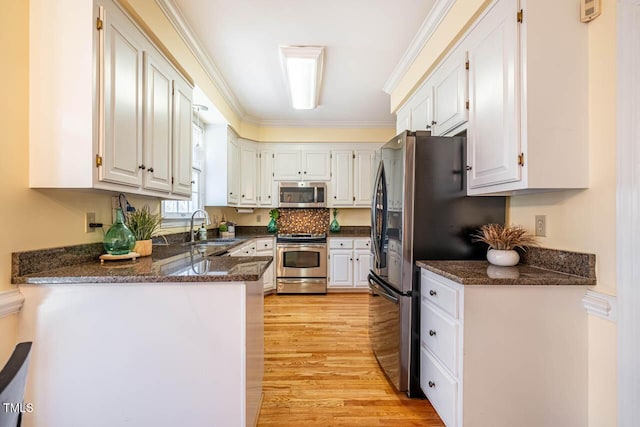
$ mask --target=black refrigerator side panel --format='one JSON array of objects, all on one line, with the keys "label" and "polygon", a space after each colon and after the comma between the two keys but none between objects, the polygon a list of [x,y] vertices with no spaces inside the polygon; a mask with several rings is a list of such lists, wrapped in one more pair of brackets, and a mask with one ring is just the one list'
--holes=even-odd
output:
[{"label": "black refrigerator side panel", "polygon": [[483,259],[486,255],[486,247],[481,244],[473,243],[471,235],[475,233],[481,225],[488,223],[505,223],[505,197],[466,197],[466,139],[461,137],[418,137],[416,143],[413,260],[429,259],[433,260],[472,259]]}]

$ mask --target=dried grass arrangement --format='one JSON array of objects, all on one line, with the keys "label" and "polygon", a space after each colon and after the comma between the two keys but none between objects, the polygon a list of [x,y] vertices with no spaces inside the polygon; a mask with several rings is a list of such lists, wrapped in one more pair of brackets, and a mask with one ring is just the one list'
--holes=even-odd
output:
[{"label": "dried grass arrangement", "polygon": [[500,250],[511,250],[518,248],[525,250],[529,246],[538,246],[535,237],[529,234],[523,227],[518,225],[512,226],[507,226],[499,224],[486,224],[480,227],[480,233],[473,235],[475,242],[483,242],[489,245],[491,249]]},{"label": "dried grass arrangement", "polygon": [[143,208],[130,213],[127,217],[126,222],[127,226],[132,231],[137,241],[147,240],[152,238],[160,227],[161,221],[161,216],[158,214],[152,214],[149,207],[146,204]]}]

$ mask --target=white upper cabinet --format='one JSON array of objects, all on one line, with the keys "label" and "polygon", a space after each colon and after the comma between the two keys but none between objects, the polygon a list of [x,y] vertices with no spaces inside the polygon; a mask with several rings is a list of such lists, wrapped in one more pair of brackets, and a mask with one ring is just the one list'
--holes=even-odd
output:
[{"label": "white upper cabinet", "polygon": [[142,116],[143,92],[143,44],[142,36],[120,9],[114,5],[104,11],[103,25],[104,37],[103,67],[104,83],[104,142],[99,148],[102,160],[102,166],[99,171],[99,180],[138,187],[142,184],[142,138],[143,120]]},{"label": "white upper cabinet", "polygon": [[[238,205],[240,201],[241,181],[241,169],[240,149],[238,143],[237,138],[233,132],[229,132],[227,136],[227,188],[228,192],[227,197],[227,203],[230,205]],[[216,185],[209,180],[211,185]]]},{"label": "white upper cabinet", "polygon": [[411,116],[411,109],[409,105],[405,105],[403,108],[399,109],[396,115],[397,119],[396,124],[396,134],[400,134],[402,132],[406,130],[412,130],[411,127],[412,123]]},{"label": "white upper cabinet", "polygon": [[495,0],[482,13],[466,34],[416,92],[397,112],[397,129],[404,129],[409,118],[410,129],[419,130],[429,112],[423,104],[429,91],[433,90],[433,135],[451,134],[467,129],[467,195],[506,195],[589,187],[587,26],[576,19],[575,5],[571,2],[556,2],[552,0]]},{"label": "white upper cabinet", "polygon": [[284,181],[290,180],[297,181],[329,181],[331,172],[330,167],[330,155],[328,150],[303,150],[295,149],[291,150],[285,149],[276,149],[274,155],[274,179]]},{"label": "white upper cabinet", "polygon": [[468,188],[472,189],[483,186],[520,180],[521,167],[517,163],[520,146],[517,128],[519,113],[516,101],[517,44],[518,24],[514,18],[517,11],[515,1],[501,1],[484,17],[474,30],[469,45],[469,62],[474,65],[469,70],[470,106],[471,114],[467,139],[468,164],[472,167],[468,174]]},{"label": "white upper cabinet", "polygon": [[192,158],[193,154],[192,145],[193,143],[192,138],[193,134],[192,127],[192,88],[181,78],[174,79],[173,104],[173,173],[172,180],[173,184],[172,191],[175,194],[180,194],[186,196],[191,196],[193,182],[192,165]]},{"label": "white upper cabinet", "polygon": [[432,131],[433,135],[442,135],[462,124],[468,120],[468,110],[466,105],[468,100],[467,91],[467,82],[466,55],[461,51],[453,54],[448,58],[433,78],[434,109],[435,113],[431,123],[434,127]]},{"label": "white upper cabinet", "polygon": [[331,191],[329,196],[330,200],[330,206],[352,206],[354,202],[353,189],[353,152],[350,150],[337,150],[331,152],[331,158],[332,164],[331,171],[332,177],[330,189]]},{"label": "white upper cabinet", "polygon": [[410,107],[410,125],[407,129],[414,131],[419,130],[431,130],[433,125],[433,88],[430,82],[426,82],[418,91],[415,95]]},{"label": "white upper cabinet", "polygon": [[331,177],[331,171],[330,154],[328,150],[319,150],[317,151],[310,150],[302,152],[301,161],[302,179],[306,181],[329,181]]},{"label": "white upper cabinet", "polygon": [[145,126],[143,149],[143,162],[141,166],[144,188],[167,192],[171,192],[172,167],[171,163],[172,119],[173,95],[172,69],[165,60],[153,52],[144,52],[143,58],[144,62],[145,90],[144,102]]},{"label": "white upper cabinet", "polygon": [[[30,164],[30,186],[34,188],[94,188],[167,198],[185,199],[191,195],[191,86],[161,53],[119,5],[112,0],[97,0],[89,3],[78,0],[63,0],[52,2],[36,0],[30,2],[30,118],[29,124]],[[50,25],[42,25],[63,9],[69,12],[52,37]],[[178,98],[173,92],[174,86],[182,88]],[[186,109],[176,117],[178,104]],[[188,110],[188,126],[182,124]]]},{"label": "white upper cabinet", "polygon": [[257,143],[241,140],[240,145],[240,166],[241,186],[240,205],[257,205],[258,199],[258,193],[259,163]]},{"label": "white upper cabinet", "polygon": [[371,207],[374,176],[374,165],[375,151],[371,150],[357,150],[353,153],[355,154],[354,163],[354,206],[361,207]]},{"label": "white upper cabinet", "polygon": [[274,189],[274,179],[273,181],[274,170],[273,166],[274,162],[274,152],[271,150],[261,150],[259,155],[260,163],[260,173],[259,186],[258,205],[269,207],[275,206],[275,201],[276,201]]}]

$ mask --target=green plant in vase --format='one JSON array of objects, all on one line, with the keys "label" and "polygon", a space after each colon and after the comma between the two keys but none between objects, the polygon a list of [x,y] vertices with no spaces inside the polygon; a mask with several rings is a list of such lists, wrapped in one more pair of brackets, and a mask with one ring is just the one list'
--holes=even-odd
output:
[{"label": "green plant in vase", "polygon": [[136,241],[134,251],[140,254],[140,256],[147,256],[152,254],[152,239],[161,225],[161,216],[158,214],[152,214],[149,207],[145,205],[143,208],[130,213],[126,219],[127,225],[135,237]]},{"label": "green plant in vase", "polygon": [[277,209],[272,209],[269,211],[269,215],[271,219],[267,226],[267,231],[270,233],[276,233],[277,231],[277,221],[280,215],[279,210]]},{"label": "green plant in vase", "polygon": [[333,220],[330,225],[330,231],[333,232],[339,232],[340,230],[340,225],[337,220],[338,209],[334,207],[333,212],[333,216],[334,216]]}]

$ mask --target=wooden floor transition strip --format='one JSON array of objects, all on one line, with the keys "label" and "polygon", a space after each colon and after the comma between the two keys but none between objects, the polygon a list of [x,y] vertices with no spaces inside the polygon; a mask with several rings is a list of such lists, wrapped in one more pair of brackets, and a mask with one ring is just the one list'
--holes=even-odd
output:
[{"label": "wooden floor transition strip", "polygon": [[264,393],[258,426],[298,427],[303,426],[391,426],[395,427],[414,426],[430,427],[444,425],[427,399],[410,399],[403,393],[397,393],[386,379],[371,350],[368,335],[368,294],[330,294],[326,295],[270,295],[265,298],[265,356]]}]

